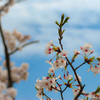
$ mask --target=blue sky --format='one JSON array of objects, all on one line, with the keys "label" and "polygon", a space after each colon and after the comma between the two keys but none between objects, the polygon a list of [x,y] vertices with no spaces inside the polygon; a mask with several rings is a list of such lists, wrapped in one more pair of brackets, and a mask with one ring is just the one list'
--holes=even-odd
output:
[{"label": "blue sky", "polygon": [[[66,32],[64,33],[64,37],[63,41],[64,49],[69,51],[69,53],[68,57],[71,58],[74,49],[80,49],[80,46],[83,46],[86,41],[86,43],[90,43],[93,45],[93,49],[95,49],[95,51],[94,55],[96,56],[100,55],[99,49],[100,43],[100,14],[100,8],[99,3],[100,5],[100,0],[28,0],[23,2],[15,4],[10,10],[8,14],[3,17],[2,22],[4,30],[8,30],[12,31],[16,29],[24,34],[30,34],[32,40],[38,40],[41,42],[24,48],[22,52],[18,52],[11,57],[12,61],[15,61],[16,66],[20,66],[22,62],[28,62],[30,66],[29,71],[29,78],[26,82],[22,81],[18,84],[15,84],[15,88],[19,89],[18,90],[18,95],[16,96],[16,100],[39,100],[37,99],[39,98],[35,97],[36,93],[34,86],[35,83],[37,78],[42,78],[42,76],[46,76],[48,70],[50,66],[49,65],[44,62],[49,59],[53,56],[47,56],[44,54],[44,50],[46,45],[50,40],[54,40],[54,44],[59,45],[57,40],[58,36],[57,31],[57,27],[54,22],[57,20],[59,21],[61,16],[64,12],[65,16],[69,16],[70,18],[67,25],[65,25]],[[85,88],[86,91],[94,90],[99,82],[98,79],[100,75],[96,75],[94,78],[92,71],[87,73],[87,71],[89,68],[89,66],[83,66],[78,72],[79,75],[82,76],[82,84],[86,83],[87,84]],[[1,51],[0,54],[3,58],[3,49],[0,39],[0,47]],[[75,64],[76,67],[82,61],[81,58],[83,57],[80,57]],[[72,95],[68,95],[70,96],[65,95],[65,98],[69,98],[68,100],[72,100]],[[53,95],[55,99],[53,100],[59,100],[57,94],[56,95],[56,96]],[[70,90],[70,94],[72,94],[72,90]],[[67,92],[64,94],[68,93],[68,90]]]}]

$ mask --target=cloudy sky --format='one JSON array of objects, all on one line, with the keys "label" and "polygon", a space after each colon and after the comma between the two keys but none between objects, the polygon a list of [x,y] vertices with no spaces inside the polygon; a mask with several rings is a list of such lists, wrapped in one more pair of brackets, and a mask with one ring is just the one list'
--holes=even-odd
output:
[{"label": "cloudy sky", "polygon": [[[8,14],[4,16],[2,20],[3,28],[3,29],[12,31],[15,29],[24,34],[28,34],[30,35],[32,40],[38,40],[41,42],[40,43],[29,46],[23,49],[23,52],[18,52],[11,57],[12,60],[15,61],[17,66],[18,66],[23,62],[28,62],[30,66],[29,72],[30,72],[29,78],[27,82],[23,82],[23,81],[19,84],[15,84],[15,87],[19,90],[16,99],[19,100],[37,100],[39,99],[35,97],[36,93],[34,86],[35,82],[38,77],[41,78],[41,76],[46,75],[48,70],[50,66],[46,64],[45,65],[45,61],[50,59],[51,56],[47,56],[44,54],[44,50],[47,43],[51,40],[53,40],[54,44],[58,46],[58,40],[57,28],[58,28],[54,22],[57,20],[59,21],[61,16],[64,12],[65,16],[69,16],[70,18],[68,22],[64,27],[66,30],[64,34],[64,38],[63,41],[64,49],[69,51],[69,57],[71,57],[74,49],[80,49],[80,46],[83,46],[86,41],[86,43],[90,43],[93,45],[93,49],[95,49],[95,51],[94,55],[96,56],[100,55],[99,49],[100,47],[100,9],[100,0],[28,0],[23,2],[15,4],[10,10]],[[89,79],[89,81],[86,81],[87,85],[86,89],[91,86],[93,86],[89,84],[92,82],[91,77],[95,80],[93,81],[98,82],[96,80],[100,75],[97,75],[95,79],[92,72],[88,75],[86,70],[90,68],[85,67],[85,71],[79,71],[80,74],[82,74],[83,82],[83,84],[86,79]],[[0,55],[3,56],[3,51],[2,42],[0,42],[0,48],[1,50]],[[84,72],[85,72],[86,76],[84,76]],[[93,89],[97,87],[95,85]],[[57,98],[57,95],[53,97]],[[76,63],[79,63],[80,59],[79,61]],[[70,95],[69,100],[71,97]],[[56,99],[59,100],[61,99]]]}]

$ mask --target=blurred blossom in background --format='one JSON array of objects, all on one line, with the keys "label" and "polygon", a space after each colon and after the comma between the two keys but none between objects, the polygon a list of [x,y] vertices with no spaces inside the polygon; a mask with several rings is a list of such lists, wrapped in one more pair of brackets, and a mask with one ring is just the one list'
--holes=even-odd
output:
[{"label": "blurred blossom in background", "polygon": [[[99,49],[100,47],[100,9],[100,0],[27,0],[16,4],[12,7],[10,9],[9,13],[3,17],[3,21],[2,22],[4,30],[8,30],[12,31],[15,29],[20,32],[24,34],[28,34],[30,35],[32,40],[39,40],[40,42],[41,43],[31,45],[27,47],[24,48],[22,52],[18,51],[18,54],[16,53],[11,57],[12,61],[16,62],[17,67],[18,66],[23,62],[28,62],[30,66],[29,71],[29,77],[27,81],[25,82],[22,81],[21,83],[17,85],[15,83],[14,87],[18,89],[18,93],[16,97],[16,100],[39,100],[36,96],[35,84],[37,78],[42,78],[42,76],[46,76],[49,68],[50,66],[44,62],[47,60],[51,60],[49,59],[53,56],[47,56],[44,54],[44,50],[47,43],[51,40],[53,40],[54,44],[58,46],[58,42],[57,25],[53,22],[57,21],[55,20],[60,21],[60,17],[64,12],[65,16],[69,16],[70,18],[68,22],[64,27],[67,30],[65,31],[63,41],[64,49],[69,51],[69,53],[68,57],[71,58],[74,49],[80,49],[80,46],[83,46],[86,41],[86,43],[90,43],[93,45],[93,49],[95,49],[94,55],[96,56],[100,55]],[[96,86],[100,84],[98,84],[97,80],[100,76],[96,74],[96,77],[94,77],[92,72],[90,72],[86,73],[89,68],[89,66],[83,66],[82,68],[78,70],[78,74],[82,77],[82,82],[87,84],[84,90],[88,90],[88,92],[95,90]],[[63,94],[65,94],[65,98],[70,98],[67,100],[72,100],[72,90],[68,89],[70,90]],[[3,51],[2,43],[0,39],[0,56],[2,57],[4,56]],[[55,99],[53,100],[60,100],[57,95],[57,94],[51,96]],[[80,57],[77,61],[76,65],[81,62]],[[93,84],[97,84],[93,86],[92,87]],[[51,95],[50,93],[47,95]]]}]

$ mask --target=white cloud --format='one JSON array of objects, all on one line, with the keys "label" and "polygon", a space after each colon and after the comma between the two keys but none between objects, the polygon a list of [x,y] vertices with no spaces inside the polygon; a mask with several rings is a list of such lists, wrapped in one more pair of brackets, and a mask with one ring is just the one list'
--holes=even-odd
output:
[{"label": "white cloud", "polygon": [[[84,42],[92,43],[95,47],[97,49],[99,45],[99,40],[100,34],[99,36],[100,31],[100,30],[99,30],[88,28],[88,26],[95,25],[99,25],[99,23],[100,17],[99,19],[100,13],[99,15],[100,11],[99,0],[48,0],[44,1],[38,0],[28,0],[28,1],[17,4],[11,8],[9,13],[3,18],[3,25],[4,29],[7,29],[12,30],[16,28],[18,30],[26,34],[27,33],[29,33],[32,37],[32,39],[36,40],[40,40],[40,43],[26,48],[22,54],[24,57],[24,55],[26,52],[34,54],[39,54],[43,55],[46,43],[50,41],[51,40],[53,40],[55,44],[58,44],[57,37],[58,39],[57,32],[57,28],[53,21],[55,21],[60,19],[60,15],[63,13],[71,17],[69,21],[69,30],[67,27],[67,31],[64,35],[64,39],[63,42],[65,46],[64,48],[67,50],[72,51],[77,48],[78,48],[84,44]],[[76,26],[80,26],[83,28],[81,29],[77,28]]]}]

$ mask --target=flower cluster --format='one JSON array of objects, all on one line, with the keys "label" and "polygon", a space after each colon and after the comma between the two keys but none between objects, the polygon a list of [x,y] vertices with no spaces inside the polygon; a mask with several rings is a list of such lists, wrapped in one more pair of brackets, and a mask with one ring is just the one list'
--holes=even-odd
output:
[{"label": "flower cluster", "polygon": [[[76,78],[76,74],[74,79],[72,74],[69,75],[69,70],[68,72],[67,68],[69,64],[66,59],[68,55],[68,51],[62,50],[59,49],[61,48],[54,45],[52,39],[51,42],[49,42],[46,46],[45,53],[46,55],[50,54],[54,52],[56,52],[56,55],[50,60],[45,62],[51,65],[51,67],[49,69],[48,73],[49,73],[47,77],[43,77],[43,79],[41,80],[37,79],[37,84],[35,84],[37,91],[37,95],[35,95],[41,99],[45,95],[47,100],[50,100],[50,98],[48,99],[48,98],[44,93],[44,87],[45,89],[45,90],[50,91],[55,90],[57,92],[65,91],[65,89],[61,90],[61,87],[64,86],[71,88],[73,88],[73,94],[75,97],[79,94],[80,90],[81,89],[79,84],[76,84],[76,82],[80,81],[80,82],[82,81],[80,75],[79,77],[78,73]],[[83,47],[81,47],[82,54],[81,52],[76,49],[74,51],[74,55],[72,59],[72,63],[71,61],[72,64],[78,56],[78,55],[82,55],[84,58],[84,62],[85,60],[84,64],[86,63],[90,65],[90,69],[88,69],[95,73],[93,74],[95,75],[100,73],[100,57],[97,57],[95,60],[95,57],[90,57],[89,59],[89,55],[90,55],[95,51],[90,49],[92,46],[93,45],[85,43]],[[85,98],[92,98],[93,100],[97,100],[99,97],[100,99],[100,97],[99,93],[93,93],[95,92],[89,93],[84,92],[84,90],[82,90],[82,93]],[[62,78],[60,74],[57,79],[56,75],[56,73],[55,75],[57,69],[60,69],[58,68],[63,68],[62,72],[63,71],[64,73]],[[57,81],[59,78],[62,82],[63,83],[58,83]],[[83,65],[81,65],[79,66],[74,70],[76,70],[81,66]],[[56,56],[56,60],[55,61],[51,61],[55,58]],[[98,61],[98,63],[96,63],[93,61]],[[78,88],[77,90],[75,87],[76,85]],[[80,100],[86,100],[84,99],[77,99]],[[95,63],[95,68],[93,64]],[[98,66],[98,67],[96,66],[97,64]],[[58,88],[57,86],[58,84]]]},{"label": "flower cluster", "polygon": [[21,44],[27,41],[28,40],[30,40],[30,36],[28,35],[22,35],[22,33],[17,32],[19,31],[14,30],[11,34],[9,31],[3,31],[6,42],[9,49],[11,51],[15,50],[18,46],[20,51],[22,48],[21,49]]},{"label": "flower cluster", "polygon": [[[11,62],[11,68],[12,66],[11,71],[11,75],[13,82],[17,82],[16,83],[20,82],[20,80],[26,80],[28,76],[28,72],[27,72],[29,65],[27,63],[23,63],[20,67],[14,67],[14,63]],[[8,79],[7,70],[3,69],[0,65],[0,80],[3,82],[8,83]],[[6,67],[6,61],[4,61],[3,64],[4,67]]]},{"label": "flower cluster", "polygon": [[11,87],[12,88],[7,88],[6,84],[5,83],[0,81],[0,100],[13,100],[13,99],[16,95],[17,94],[17,90]]},{"label": "flower cluster", "polygon": [[44,88],[48,91],[52,91],[53,90],[52,86],[53,87],[57,89],[56,84],[56,78],[52,77],[43,77],[43,79],[41,80],[37,79],[36,83],[37,81],[37,84],[35,84],[37,91],[37,95],[36,96],[40,98],[42,98],[44,90]]},{"label": "flower cluster", "polygon": [[[17,90],[12,87],[8,88],[7,89],[8,83],[8,74],[6,68],[6,61],[3,61],[3,66],[0,66],[0,100],[13,100],[13,99],[16,95],[17,94]],[[29,65],[27,63],[23,63],[20,67],[13,67],[15,66],[13,62],[10,62],[11,68],[11,75],[13,83],[17,83],[21,81],[22,80],[26,80],[28,76],[28,72],[27,72]]]},{"label": "flower cluster", "polygon": [[[100,100],[100,87],[98,87],[96,91],[88,93],[84,92],[85,83],[83,86],[81,82],[82,80],[80,76],[78,75],[77,70],[78,69],[85,64],[89,64],[90,65],[90,69],[87,71],[91,70],[94,74],[95,77],[95,75],[100,73],[100,57],[95,58],[94,56],[92,57],[91,57],[94,51],[95,50],[91,50],[92,45],[87,43],[85,43],[83,47],[80,47],[81,51],[81,52],[76,49],[74,50],[74,54],[70,62],[68,55],[68,51],[66,51],[62,48],[64,48],[62,43],[63,35],[63,34],[65,31],[66,30],[61,28],[65,25],[64,24],[68,22],[69,17],[66,17],[65,19],[64,13],[61,17],[61,19],[60,24],[57,20],[55,23],[57,24],[58,28],[58,32],[59,38],[58,38],[60,46],[61,47],[58,47],[54,45],[52,40],[46,45],[45,54],[48,55],[54,52],[56,53],[54,57],[48,61],[45,62],[51,65],[51,67],[49,69],[47,77],[43,78],[43,80],[39,80],[38,78],[36,86],[37,92],[37,97],[38,97],[43,100],[45,99],[42,97],[46,97],[46,100],[51,100],[51,98],[43,92],[45,92],[44,89],[44,88],[48,91],[57,90],[55,91],[60,92],[61,96],[61,100],[64,100],[63,94],[66,89],[68,88],[72,89],[74,97],[74,100]],[[84,62],[79,65],[76,68],[74,65],[75,60],[79,55],[83,57]],[[61,70],[62,73],[57,77],[55,75],[59,73],[56,73],[58,69]],[[72,70],[73,74],[68,74],[72,71],[69,70],[69,66]],[[54,83],[53,81],[51,82],[49,81],[49,77],[51,79],[54,79]],[[73,76],[74,73],[74,78]],[[57,87],[58,85],[58,89]],[[53,83],[55,84],[52,84]]]}]

